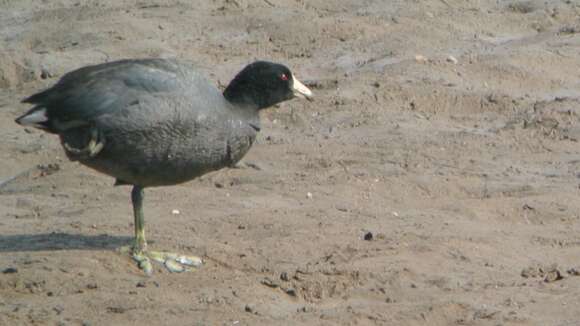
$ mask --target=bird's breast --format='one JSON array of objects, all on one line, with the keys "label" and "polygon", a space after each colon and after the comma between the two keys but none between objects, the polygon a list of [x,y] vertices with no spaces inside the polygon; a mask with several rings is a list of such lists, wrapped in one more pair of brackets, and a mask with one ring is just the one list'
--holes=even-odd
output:
[{"label": "bird's breast", "polygon": [[254,142],[257,134],[256,129],[242,119],[225,119],[213,120],[207,118],[203,119],[171,121],[171,123],[162,123],[151,125],[146,128],[118,128],[105,130],[106,140],[103,150],[96,156],[80,162],[128,183],[146,186],[155,186],[176,184],[186,182],[196,178],[206,173],[235,165],[249,150]]}]

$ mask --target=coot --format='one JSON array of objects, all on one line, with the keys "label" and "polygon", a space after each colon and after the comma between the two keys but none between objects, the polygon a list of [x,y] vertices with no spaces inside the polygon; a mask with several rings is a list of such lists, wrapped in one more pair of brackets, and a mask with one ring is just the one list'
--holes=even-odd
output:
[{"label": "coot", "polygon": [[211,84],[191,65],[174,60],[160,59],[130,59],[89,66],[65,74],[53,87],[24,99],[23,103],[30,103],[34,107],[15,121],[24,126],[32,126],[59,136],[68,158],[116,178],[116,185],[133,185],[131,196],[134,211],[135,237],[129,252],[146,274],[152,273],[151,259],[164,264],[170,271],[177,272],[201,265],[203,261],[199,257],[148,250],[144,232],[144,219],[142,206],[145,187],[173,185],[189,181],[206,173],[234,165],[247,153],[260,130],[259,110],[296,97],[311,98],[312,92],[292,75],[290,70],[282,64],[260,61],[250,64],[235,76],[223,93]]}]

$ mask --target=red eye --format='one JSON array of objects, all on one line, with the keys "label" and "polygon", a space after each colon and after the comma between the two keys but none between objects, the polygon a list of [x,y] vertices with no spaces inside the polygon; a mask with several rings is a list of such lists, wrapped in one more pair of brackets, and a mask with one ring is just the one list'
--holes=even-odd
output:
[{"label": "red eye", "polygon": [[284,81],[288,81],[289,78],[288,77],[286,74],[282,74],[280,77],[280,79]]}]

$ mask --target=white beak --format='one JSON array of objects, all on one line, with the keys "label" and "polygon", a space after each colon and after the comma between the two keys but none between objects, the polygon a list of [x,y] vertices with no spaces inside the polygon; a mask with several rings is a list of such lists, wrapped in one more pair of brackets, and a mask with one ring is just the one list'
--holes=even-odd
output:
[{"label": "white beak", "polygon": [[297,79],[293,77],[293,88],[294,92],[293,92],[296,97],[301,97],[310,100],[312,99],[313,95],[312,91],[303,84]]}]

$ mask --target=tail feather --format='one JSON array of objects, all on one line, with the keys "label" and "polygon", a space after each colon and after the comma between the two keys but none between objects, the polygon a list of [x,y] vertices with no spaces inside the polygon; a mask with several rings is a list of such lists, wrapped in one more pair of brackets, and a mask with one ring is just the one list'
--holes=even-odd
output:
[{"label": "tail feather", "polygon": [[46,109],[43,107],[37,107],[39,106],[33,108],[23,115],[17,118],[15,122],[23,126],[29,126],[41,129],[49,130],[49,119],[47,115]]}]

